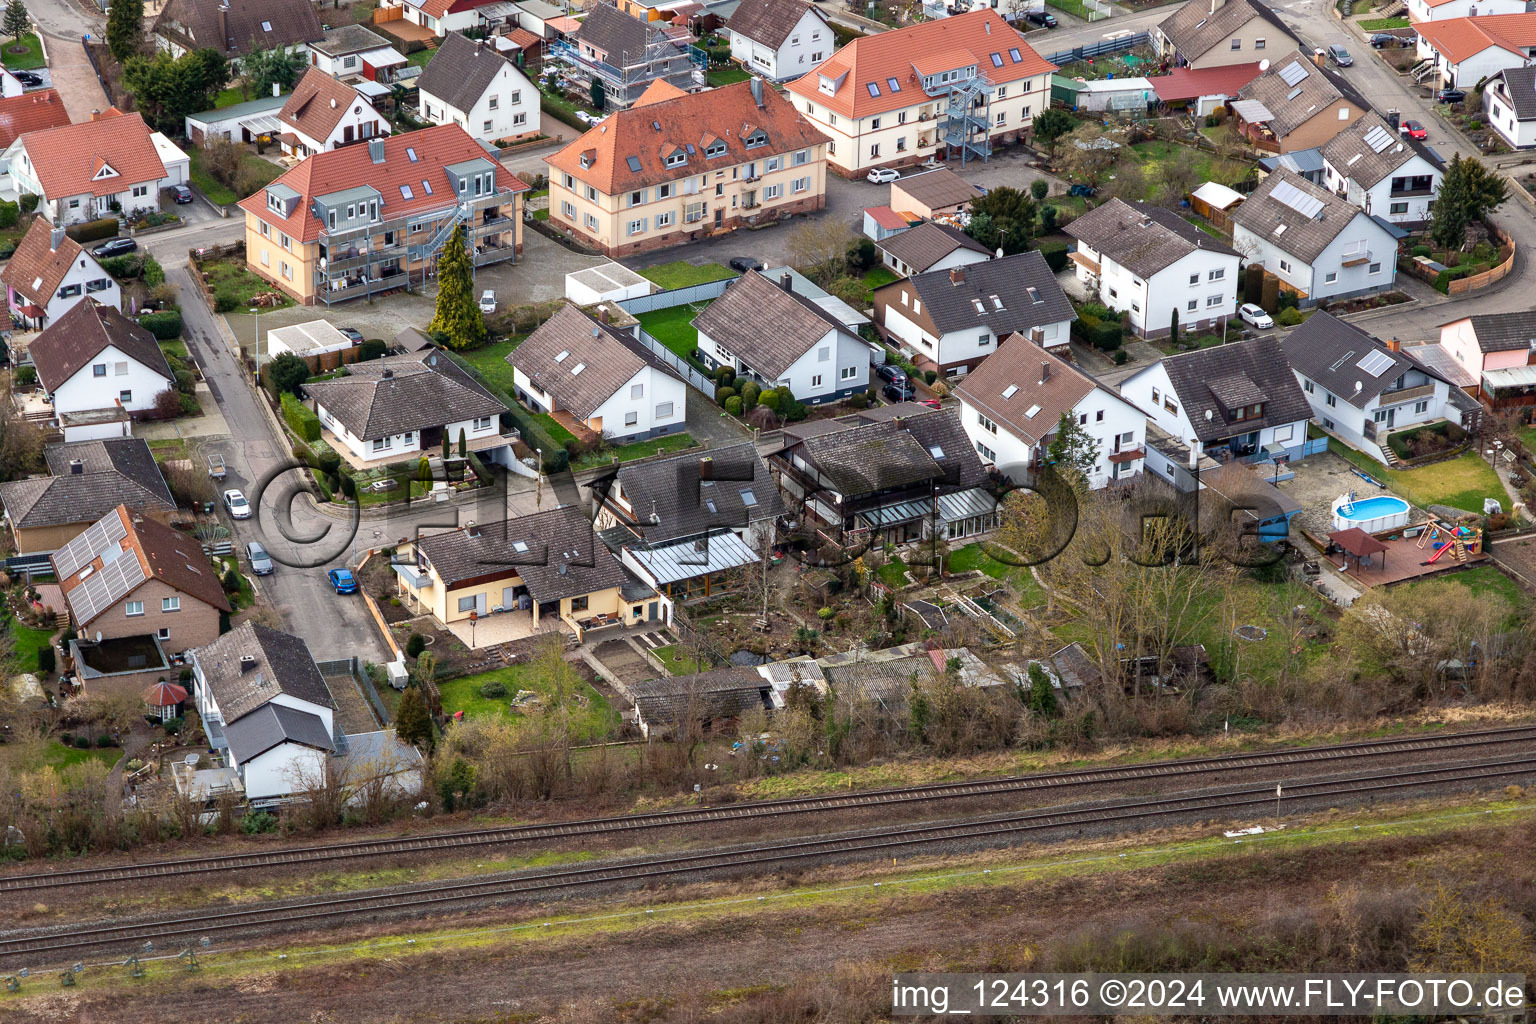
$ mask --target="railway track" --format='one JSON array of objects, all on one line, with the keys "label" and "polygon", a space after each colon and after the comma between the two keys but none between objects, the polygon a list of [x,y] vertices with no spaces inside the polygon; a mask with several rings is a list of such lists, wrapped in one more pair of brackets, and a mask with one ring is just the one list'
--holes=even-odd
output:
[{"label": "railway track", "polygon": [[1052,791],[1070,792],[1076,788],[1110,783],[1193,778],[1225,772],[1295,766],[1315,766],[1409,753],[1468,752],[1536,741],[1536,724],[1422,737],[1375,740],[1325,746],[1166,761],[1145,764],[785,799],[531,825],[511,826],[276,850],[256,853],[163,860],[117,867],[16,874],[0,877],[0,894],[158,877],[293,865],[363,857],[456,849],[506,843],[577,838],[650,829],[758,819],[795,814],[864,809],[921,802]]},{"label": "railway track", "polygon": [[[1185,816],[1274,809],[1277,797],[1274,787],[1267,783],[1219,792],[1118,802],[1089,807],[1032,810],[946,823],[869,829],[829,838],[808,838],[753,844],[725,851],[661,855],[612,864],[526,873],[507,878],[408,887],[380,892],[106,925],[89,924],[48,933],[0,939],[0,956],[9,962],[27,958],[40,967],[114,947],[126,954],[151,941],[172,947],[228,931],[313,926],[349,917],[405,910],[419,913],[474,900],[531,897],[603,885],[644,883],[735,868],[783,867],[815,860],[874,853],[888,854],[939,843],[982,843],[1054,830],[1126,826]],[[1377,774],[1292,784],[1279,798],[1294,807],[1304,802],[1363,797],[1458,783],[1489,783],[1536,774],[1536,753],[1516,758],[1382,772]]]}]

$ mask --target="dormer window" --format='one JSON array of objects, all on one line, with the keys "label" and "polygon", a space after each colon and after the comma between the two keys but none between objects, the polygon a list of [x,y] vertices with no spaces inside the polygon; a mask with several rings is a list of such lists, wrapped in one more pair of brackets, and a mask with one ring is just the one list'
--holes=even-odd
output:
[{"label": "dormer window", "polygon": [[590,168],[592,164],[591,157],[584,152],[579,159],[580,166],[584,169]]},{"label": "dormer window", "polygon": [[685,151],[681,149],[676,149],[666,157],[666,167],[676,167],[685,164],[687,159],[687,155]]},{"label": "dormer window", "polygon": [[717,140],[709,145],[705,150],[705,157],[712,159],[725,155],[727,147],[723,141]]},{"label": "dormer window", "polygon": [[756,148],[767,144],[767,137],[765,133],[760,130],[753,133],[746,138],[745,144],[747,148]]}]

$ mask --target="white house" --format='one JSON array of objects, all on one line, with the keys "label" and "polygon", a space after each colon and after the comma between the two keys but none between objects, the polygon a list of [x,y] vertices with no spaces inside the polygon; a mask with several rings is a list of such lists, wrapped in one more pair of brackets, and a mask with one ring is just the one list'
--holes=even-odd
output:
[{"label": "white house", "polygon": [[1235,458],[1298,457],[1306,440],[1311,407],[1289,368],[1278,338],[1267,336],[1241,342],[1194,350],[1168,357],[1129,376],[1120,385],[1121,396],[1145,412],[1150,423],[1183,445],[1199,445],[1202,453],[1221,460]]},{"label": "white house", "polygon": [[1284,169],[1269,175],[1233,214],[1233,245],[1280,279],[1281,287],[1295,293],[1303,306],[1327,299],[1341,299],[1390,289],[1395,281],[1397,243],[1391,232],[1381,223],[1345,199]]},{"label": "white house", "polygon": [[1514,148],[1529,148],[1536,145],[1536,66],[1507,68],[1496,74],[1483,85],[1483,108],[1487,112],[1489,125]]},{"label": "white house", "polygon": [[1385,343],[1321,310],[1289,334],[1283,342],[1283,352],[1312,409],[1313,416],[1325,429],[1389,466],[1397,460],[1386,444],[1387,435],[1418,424],[1447,419],[1459,426],[1467,426],[1477,417],[1478,403],[1394,341]]},{"label": "white house", "polygon": [[931,221],[922,221],[910,227],[876,241],[883,263],[901,276],[908,277],[932,271],[947,270],[986,261],[992,257],[992,252],[957,228]]},{"label": "white house", "polygon": [[175,386],[174,376],[154,336],[113,307],[102,305],[90,297],[68,309],[31,342],[30,350],[42,388],[49,395],[56,415],[121,407],[132,414],[153,410],[159,393]]},{"label": "white house", "polygon": [[541,412],[569,416],[578,430],[583,426],[597,435],[625,442],[642,440],[684,430],[686,417],[686,384],[649,358],[637,341],[617,329],[588,316],[574,305],[566,304],[508,355],[518,400]]},{"label": "white house", "polygon": [[935,364],[945,376],[967,373],[996,351],[1003,338],[1020,333],[1044,349],[1063,352],[1069,344],[1069,329],[1076,314],[1042,255],[1035,250],[978,263],[932,271],[881,287],[874,292],[875,318],[918,362]]},{"label": "white house", "polygon": [[40,196],[39,212],[54,225],[65,226],[122,212],[159,209],[159,189],[172,183],[153,134],[139,113],[125,114],[110,112],[92,120],[26,134],[16,139],[0,158],[9,168],[16,191]]},{"label": "white house", "polygon": [[40,329],[58,318],[88,297],[105,306],[121,309],[121,291],[118,284],[87,251],[67,236],[62,228],[54,228],[40,218],[34,220],[10,260],[0,274],[0,281],[6,285],[6,297],[13,319],[19,318],[26,327]]},{"label": "white house", "polygon": [[763,388],[788,386],[796,398],[811,405],[836,400],[869,389],[869,345],[809,297],[794,290],[793,277],[785,272],[775,281],[756,271],[750,271],[727,287],[724,293],[693,319],[700,351],[711,365],[732,367],[739,377],[755,379]]},{"label": "white house", "polygon": [[310,68],[301,78],[278,115],[280,131],[279,140],[284,153],[304,157],[392,133],[389,122],[358,90],[333,78],[317,68]]},{"label": "white house", "polygon": [[1406,5],[1410,22],[1414,24],[1425,22],[1481,16],[1524,13],[1527,9],[1525,0],[1407,0]]},{"label": "white house", "polygon": [[362,25],[349,24],[326,30],[323,40],[309,43],[310,65],[338,79],[359,77],[384,84],[392,83],[409,60],[392,46],[388,39]]},{"label": "white house", "polygon": [[25,92],[25,87],[13,72],[0,66],[0,99],[7,99],[20,96]]},{"label": "white house", "polygon": [[827,18],[812,5],[801,0],[743,0],[731,16],[726,27],[730,42],[730,56],[747,70],[772,81],[782,81],[804,74],[827,58],[836,47],[834,36]]},{"label": "white house", "polygon": [[365,467],[436,452],[445,441],[455,449],[462,435],[467,449],[490,461],[505,461],[512,437],[501,432],[499,417],[508,407],[444,354],[431,347],[414,353],[350,364],[348,374],[304,387],[322,424],[322,435],[352,466]]},{"label": "white house", "polygon": [[540,129],[539,93],[512,61],[491,47],[458,33],[449,33],[418,80],[420,117],[434,124],[457,123],[478,140],[487,143],[533,135]]},{"label": "white house", "polygon": [[1443,177],[1443,161],[1420,143],[1395,130],[1377,114],[1371,112],[1321,146],[1326,186],[1366,213],[1398,225],[1423,225],[1429,221],[1432,204]]},{"label": "white house", "polygon": [[961,422],[982,460],[1017,483],[1031,482],[1056,434],[1063,414],[1071,418],[1097,445],[1097,457],[1088,482],[1095,489],[1140,473],[1145,455],[1146,414],[1063,359],[1042,350],[1023,336],[1014,335],[959,383],[955,392],[962,406]]},{"label": "white house", "polygon": [[1237,249],[1205,233],[1170,210],[1137,203],[1133,205],[1116,198],[1074,220],[1063,229],[1078,241],[1077,250],[1070,254],[1077,279],[1097,295],[1100,304],[1117,311],[1130,310],[1132,327],[1144,338],[1168,334],[1176,311],[1182,329],[1209,330],[1236,313],[1239,268],[1242,261]]},{"label": "white house", "polygon": [[445,37],[450,33],[483,27],[481,8],[500,4],[498,0],[385,0],[384,8],[400,8],[406,21],[430,29],[439,37]]},{"label": "white house", "polygon": [[1432,82],[1444,87],[1471,89],[1505,68],[1525,66],[1531,59],[1536,43],[1536,14],[1525,13],[1520,13],[1485,14],[1415,23],[1413,27],[1418,36],[1417,55],[1421,61],[1432,61],[1435,75]]}]

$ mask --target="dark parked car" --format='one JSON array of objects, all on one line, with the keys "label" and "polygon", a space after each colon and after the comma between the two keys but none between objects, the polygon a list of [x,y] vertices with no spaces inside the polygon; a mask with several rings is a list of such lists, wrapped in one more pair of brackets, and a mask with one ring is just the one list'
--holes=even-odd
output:
[{"label": "dark parked car", "polygon": [[193,202],[194,197],[192,192],[188,186],[179,184],[169,187],[174,200],[178,204],[187,204]]},{"label": "dark parked car", "polygon": [[355,328],[351,327],[342,327],[338,329],[340,333],[346,337],[355,345],[361,344],[364,340],[362,332]]},{"label": "dark parked car", "polygon": [[1025,14],[1025,20],[1029,23],[1048,28],[1057,28],[1059,23],[1052,14],[1042,11],[1032,11]]},{"label": "dark parked car", "polygon": [[1372,47],[1377,49],[1388,48],[1395,48],[1401,45],[1403,40],[1399,37],[1390,33],[1374,33],[1369,38],[1369,42]]},{"label": "dark parked car", "polygon": [[750,257],[736,257],[729,260],[729,267],[741,273],[745,273],[753,270],[760,271],[766,268],[762,262]]},{"label": "dark parked car", "polygon": [[1093,186],[1086,184],[1074,184],[1070,186],[1069,195],[1074,196],[1090,197],[1094,195],[1096,190]]},{"label": "dark parked car", "polygon": [[910,385],[904,381],[900,383],[889,383],[884,386],[882,393],[887,400],[898,403],[912,399],[915,393]]},{"label": "dark parked car", "polygon": [[139,246],[135,240],[127,238],[114,238],[92,249],[92,255],[98,259],[119,256],[136,250]]},{"label": "dark parked car", "polygon": [[1335,44],[1329,46],[1327,52],[1328,60],[1338,67],[1341,68],[1352,66],[1353,60],[1346,48],[1341,45]]},{"label": "dark parked car", "polygon": [[1462,102],[1466,99],[1466,95],[1465,91],[1455,88],[1439,90],[1435,95],[1435,101],[1438,103],[1455,105]]},{"label": "dark parked car", "polygon": [[43,78],[34,72],[25,70],[21,70],[11,72],[17,80],[26,87],[37,87],[43,85]]},{"label": "dark parked car", "polygon": [[899,367],[891,363],[885,363],[876,368],[877,377],[888,382],[905,384],[907,380],[905,372]]}]

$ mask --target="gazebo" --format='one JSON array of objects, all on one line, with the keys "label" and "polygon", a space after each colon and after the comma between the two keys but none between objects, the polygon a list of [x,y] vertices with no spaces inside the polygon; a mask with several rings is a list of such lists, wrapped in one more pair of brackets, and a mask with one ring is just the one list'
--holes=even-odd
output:
[{"label": "gazebo", "polygon": [[1347,569],[1348,559],[1352,556],[1356,559],[1356,571],[1363,570],[1363,560],[1378,554],[1382,555],[1381,564],[1375,567],[1379,572],[1385,569],[1385,555],[1389,546],[1358,527],[1354,527],[1328,534],[1330,543],[1339,549],[1341,556],[1340,570]]},{"label": "gazebo", "polygon": [[142,697],[153,713],[163,722],[177,717],[180,706],[186,701],[188,695],[186,689],[180,685],[167,683],[164,679],[149,686]]}]

